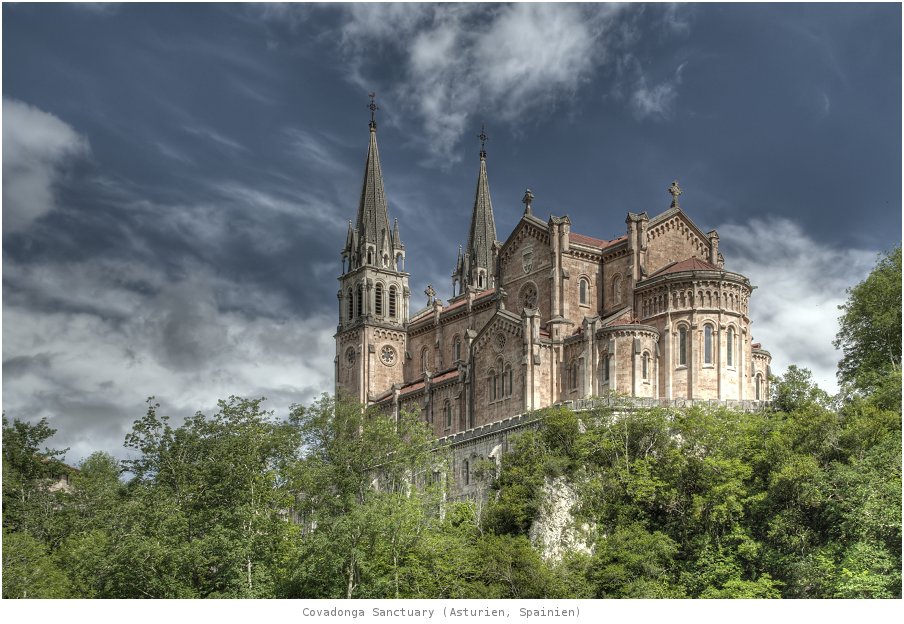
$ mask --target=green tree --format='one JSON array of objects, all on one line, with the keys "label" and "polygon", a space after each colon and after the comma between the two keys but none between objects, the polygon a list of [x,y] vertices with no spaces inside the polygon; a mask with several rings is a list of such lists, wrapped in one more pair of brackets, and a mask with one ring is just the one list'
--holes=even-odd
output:
[{"label": "green tree", "polygon": [[296,508],[305,529],[295,570],[284,591],[292,597],[371,598],[400,596],[403,592],[402,573],[423,535],[427,514],[439,509],[439,491],[443,484],[433,476],[447,473],[440,456],[432,453],[434,442],[425,425],[416,415],[403,412],[397,421],[374,408],[366,409],[354,401],[325,395],[310,407],[295,407],[291,420],[299,430],[304,450],[303,456],[291,473],[291,485],[296,494]]},{"label": "green tree", "polygon": [[124,465],[135,475],[128,485],[128,502],[123,513],[128,520],[124,533],[114,534],[116,568],[110,582],[113,594],[122,597],[258,597],[273,596],[301,529],[287,519],[294,500],[284,477],[286,466],[296,460],[300,439],[296,428],[261,409],[262,399],[233,398],[219,402],[219,411],[210,417],[198,412],[179,427],[170,426],[168,417],[158,415],[158,406],[151,401],[146,416],[136,422],[125,444],[139,453]]},{"label": "green tree", "polygon": [[2,536],[3,540],[2,557],[3,561],[2,592],[3,598],[72,598],[70,583],[66,575],[62,572],[44,544],[27,533],[21,532],[8,532],[4,527]]},{"label": "green tree", "polygon": [[881,385],[884,378],[891,375],[897,376],[900,390],[900,377],[902,333],[902,278],[901,247],[899,246],[878,260],[876,267],[865,280],[848,290],[848,301],[839,308],[844,312],[840,318],[840,328],[833,345],[843,350],[843,357],[839,364],[838,378],[843,384],[849,384],[858,391],[868,392]]},{"label": "green tree", "polygon": [[51,486],[58,480],[72,471],[61,460],[67,450],[53,450],[44,445],[56,432],[43,417],[36,425],[16,419],[10,424],[4,414],[2,420],[2,454],[3,526],[12,531],[28,532],[38,539],[51,542],[59,539],[54,512],[59,506],[59,493],[52,491]]}]

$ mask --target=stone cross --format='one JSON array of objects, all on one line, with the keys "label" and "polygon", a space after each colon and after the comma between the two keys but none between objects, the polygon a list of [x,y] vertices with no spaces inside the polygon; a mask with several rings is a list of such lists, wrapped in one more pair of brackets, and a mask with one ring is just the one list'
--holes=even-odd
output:
[{"label": "stone cross", "polygon": [[678,184],[677,180],[674,180],[668,189],[668,191],[672,196],[672,201],[670,207],[674,208],[679,207],[679,203],[678,198],[682,192]]}]

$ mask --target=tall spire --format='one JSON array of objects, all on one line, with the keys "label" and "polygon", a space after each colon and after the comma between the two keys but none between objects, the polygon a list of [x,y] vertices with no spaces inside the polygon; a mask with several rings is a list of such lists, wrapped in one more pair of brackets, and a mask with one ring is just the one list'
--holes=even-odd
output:
[{"label": "tall spire", "polygon": [[[375,112],[378,108],[375,103],[375,94],[371,93],[368,107],[371,111],[369,148],[367,154],[364,177],[358,211],[356,226],[359,244],[363,246],[372,245],[376,254],[369,262],[380,265],[380,259],[387,255],[391,262],[394,258],[393,249],[384,248],[387,244],[392,247],[391,237],[398,236],[390,228],[381,167],[376,137],[376,129]],[[368,262],[367,249],[361,248],[361,263]]]},{"label": "tall spire", "polygon": [[481,143],[479,171],[467,245],[463,258],[464,262],[458,263],[456,276],[463,290],[467,286],[482,290],[493,286],[494,270],[493,245],[496,241],[495,225],[486,166],[487,154],[485,148],[488,137],[483,126],[479,137]]}]

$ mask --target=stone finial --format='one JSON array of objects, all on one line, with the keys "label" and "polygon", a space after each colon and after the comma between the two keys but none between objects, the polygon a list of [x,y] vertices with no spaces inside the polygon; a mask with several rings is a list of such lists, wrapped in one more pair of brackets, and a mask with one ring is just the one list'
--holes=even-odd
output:
[{"label": "stone finial", "polygon": [[525,192],[524,196],[522,200],[526,207],[525,208],[524,214],[528,215],[532,213],[532,201],[534,197],[532,191],[528,188]]},{"label": "stone finial", "polygon": [[428,284],[428,285],[424,292],[427,297],[427,307],[431,306],[434,302],[437,293],[432,286],[432,284]]},{"label": "stone finial", "polygon": [[477,137],[481,142],[480,159],[485,160],[487,156],[485,149],[485,145],[489,137],[485,134],[485,126],[486,125],[482,124],[481,133]]},{"label": "stone finial", "polygon": [[375,92],[369,93],[370,102],[368,107],[371,112],[371,118],[369,126],[372,131],[376,131],[375,111],[378,110],[378,106],[375,103]]},{"label": "stone finial", "polygon": [[678,184],[677,180],[674,180],[668,189],[668,192],[672,195],[671,208],[679,208],[679,203],[678,198],[682,193],[682,191]]}]

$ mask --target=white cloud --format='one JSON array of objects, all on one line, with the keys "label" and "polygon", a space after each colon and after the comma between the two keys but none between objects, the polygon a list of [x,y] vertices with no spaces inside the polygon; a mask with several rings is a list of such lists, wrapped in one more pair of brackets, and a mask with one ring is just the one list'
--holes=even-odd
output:
[{"label": "white cloud", "polygon": [[[4,357],[3,402],[7,417],[33,421],[46,416],[58,432],[50,444],[71,449],[67,460],[75,463],[97,449],[123,456],[122,442],[133,421],[143,415],[145,397],[154,394],[166,413],[179,417],[214,408],[217,399],[231,395],[268,396],[268,406],[284,416],[291,402],[306,402],[333,387],[334,316],[323,314],[298,319],[287,302],[253,285],[230,282],[198,269],[190,278],[171,284],[161,270],[133,263],[94,260],[80,263],[46,262],[23,266],[5,262],[4,273],[11,295],[4,302],[3,345]],[[262,300],[270,313],[236,307],[237,302]]]},{"label": "white cloud", "polygon": [[652,85],[640,62],[636,57],[629,53],[621,58],[618,66],[619,74],[618,83],[614,90],[616,96],[623,97],[628,92],[628,102],[636,119],[640,121],[645,119],[660,120],[665,120],[671,117],[674,111],[674,105],[678,95],[678,88],[682,81],[682,74],[687,62],[678,65],[672,77]]},{"label": "white cloud", "polygon": [[618,26],[618,18],[626,9],[621,5],[577,5],[522,3],[487,7],[483,5],[347,5],[342,40],[352,63],[352,78],[365,87],[366,66],[374,45],[392,47],[401,57],[404,76],[390,95],[396,105],[409,106],[423,119],[426,142],[438,157],[456,160],[452,150],[474,115],[489,113],[513,123],[533,114],[547,114],[557,105],[572,98],[576,92],[609,57],[609,49],[618,37],[608,35]]},{"label": "white cloud", "polygon": [[773,355],[773,370],[781,375],[791,363],[810,369],[821,388],[833,393],[837,391],[836,368],[842,354],[831,345],[838,330],[839,305],[846,300],[846,289],[864,279],[875,264],[876,252],[868,250],[840,249],[813,240],[800,225],[784,217],[755,218],[744,224],[725,224],[718,228],[726,262],[726,269],[746,275],[757,288],[751,297],[750,315],[753,320],[752,335]]},{"label": "white cloud", "polygon": [[55,209],[55,185],[60,179],[67,165],[77,158],[87,156],[90,152],[88,141],[58,117],[20,101],[3,97],[3,232],[20,232],[26,229],[36,220]]}]

